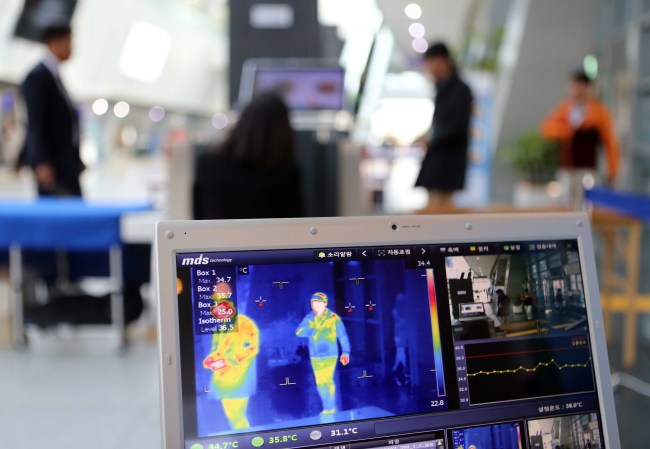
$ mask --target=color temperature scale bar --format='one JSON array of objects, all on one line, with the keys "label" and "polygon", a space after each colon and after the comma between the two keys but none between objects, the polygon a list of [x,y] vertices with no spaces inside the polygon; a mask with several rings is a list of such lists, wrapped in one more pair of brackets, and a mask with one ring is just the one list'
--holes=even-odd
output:
[{"label": "color temperature scale bar", "polygon": [[429,268],[426,272],[430,312],[432,334],[434,346],[434,359],[436,371],[437,386],[438,396],[446,396],[445,382],[443,366],[441,342],[437,304],[434,281],[433,269]]}]

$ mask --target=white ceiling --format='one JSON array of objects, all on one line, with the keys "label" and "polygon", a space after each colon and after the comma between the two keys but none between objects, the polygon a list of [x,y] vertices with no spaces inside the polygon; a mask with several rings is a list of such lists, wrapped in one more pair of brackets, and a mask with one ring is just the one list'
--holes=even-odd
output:
[{"label": "white ceiling", "polygon": [[[73,18],[74,41],[73,56],[62,68],[62,77],[74,101],[91,101],[99,97],[145,105],[161,104],[171,109],[210,112],[227,109],[226,81],[227,71],[227,12],[224,0],[111,0],[79,0]],[[22,8],[22,0],[0,0],[0,63],[0,81],[12,84],[19,84],[27,72],[41,57],[43,47],[35,43],[13,38],[13,28]],[[163,54],[161,70],[154,80],[146,81],[126,76],[121,64],[130,33],[137,24],[153,27],[169,37],[168,51]],[[137,49],[146,57],[150,51],[141,44]],[[147,40],[146,45],[156,45]]]},{"label": "white ceiling", "polygon": [[[407,30],[413,22],[420,22],[425,28],[426,32],[425,37],[426,41],[443,40],[454,50],[459,51],[464,43],[467,32],[468,23],[475,0],[376,0],[378,5],[384,16],[385,22],[394,33],[398,47],[410,58],[415,58],[418,54],[411,48],[412,38]],[[416,3],[422,8],[422,15],[420,19],[414,20],[407,17],[404,10],[409,3]]]},{"label": "white ceiling", "polygon": [[481,277],[489,277],[494,266],[497,260],[498,256],[492,255],[482,255],[480,256],[466,256],[465,259],[469,266],[474,276]]},{"label": "white ceiling", "polygon": [[[111,98],[116,97],[145,104],[156,103],[198,110],[223,107],[226,103],[223,96],[227,63],[227,0],[141,0],[137,2],[118,0],[107,2],[100,0],[79,0],[75,17],[75,56],[63,69],[63,76],[76,100],[90,99],[100,96]],[[351,0],[367,6],[371,12],[376,2],[396,40],[396,46],[406,58],[399,58],[400,61],[416,60],[419,56],[412,48],[408,28],[414,21],[406,16],[404,9],[408,3],[419,3],[423,14],[419,21],[425,28],[427,41],[442,39],[448,42],[452,49],[459,50],[465,39],[468,20],[475,0]],[[144,16],[152,24],[168,31],[172,37],[168,56],[159,80],[147,84],[125,78],[117,69],[124,43],[131,25]],[[0,18],[0,80],[18,84],[31,65],[40,57],[42,50],[37,44],[11,38],[13,26],[22,6],[22,0],[0,0],[0,9],[4,11]],[[343,17],[351,12],[343,6],[347,0],[322,0],[334,4],[333,14]],[[369,13],[363,17],[368,20]]]}]

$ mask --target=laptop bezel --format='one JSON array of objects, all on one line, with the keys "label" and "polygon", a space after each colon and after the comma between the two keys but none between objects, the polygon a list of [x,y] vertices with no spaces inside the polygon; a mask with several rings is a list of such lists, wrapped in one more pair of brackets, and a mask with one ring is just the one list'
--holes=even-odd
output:
[{"label": "laptop bezel", "polygon": [[262,220],[200,221],[161,221],[156,224],[155,240],[156,278],[158,305],[158,335],[163,447],[168,448],[184,447],[184,439],[182,410],[178,314],[175,256],[179,253],[207,253],[212,252],[391,245],[547,240],[577,239],[585,294],[594,368],[605,448],[620,449],[620,443],[616,418],[591,233],[588,215],[581,213],[528,213],[524,214],[502,214],[334,218],[318,218]]}]

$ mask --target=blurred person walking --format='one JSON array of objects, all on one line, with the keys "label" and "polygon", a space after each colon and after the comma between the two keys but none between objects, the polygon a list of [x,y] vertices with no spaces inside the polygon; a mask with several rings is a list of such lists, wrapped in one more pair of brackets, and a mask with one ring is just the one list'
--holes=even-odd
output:
[{"label": "blurred person walking", "polygon": [[424,54],[423,63],[425,72],[433,78],[436,87],[435,106],[431,136],[428,142],[423,138],[418,140],[428,146],[415,186],[427,188],[429,195],[427,209],[453,206],[453,193],[464,188],[469,140],[469,129],[473,98],[470,89],[459,77],[454,62],[445,43],[438,42],[432,44]]},{"label": "blurred person walking", "polygon": [[302,216],[300,175],[296,159],[295,138],[289,119],[288,108],[280,97],[271,93],[264,93],[256,97],[243,111],[237,123],[223,143],[215,150],[205,154],[198,160],[193,192],[194,219],[284,218]]},{"label": "blurred person walking", "polygon": [[560,168],[558,172],[558,179],[562,187],[569,206],[575,209],[582,209],[584,197],[584,189],[593,187],[598,163],[598,147],[603,144],[607,161],[607,182],[611,187],[615,183],[620,164],[619,150],[610,114],[605,106],[593,97],[593,80],[582,71],[577,71],[572,74],[567,97],[554,108],[541,124],[541,134],[548,139],[558,141],[560,145]]},{"label": "blurred person walking", "polygon": [[79,153],[79,124],[74,106],[59,76],[59,65],[69,59],[72,53],[72,35],[70,27],[66,25],[48,26],[43,33],[43,39],[46,49],[44,57],[28,74],[21,87],[27,110],[27,118],[28,122],[25,141],[21,156],[21,162],[33,169],[37,184],[39,196],[81,196],[79,176],[83,169]]},{"label": "blurred person walking", "polygon": [[526,287],[520,296],[520,301],[524,308],[526,316],[529,321],[533,319],[533,308],[536,304],[536,299]]}]

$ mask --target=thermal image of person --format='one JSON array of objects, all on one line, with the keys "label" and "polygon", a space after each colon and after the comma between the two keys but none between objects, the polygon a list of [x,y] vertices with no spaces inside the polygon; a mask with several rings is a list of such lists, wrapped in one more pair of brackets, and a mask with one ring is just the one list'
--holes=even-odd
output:
[{"label": "thermal image of person", "polygon": [[410,384],[409,365],[407,353],[408,349],[408,319],[405,314],[407,307],[405,294],[399,292],[395,299],[395,303],[392,312],[394,323],[394,341],[396,349],[395,360],[392,369],[395,376],[395,382],[400,386]]},{"label": "thermal image of person", "polygon": [[[304,318],[296,330],[296,336],[309,339],[308,345],[311,364],[314,374],[318,392],[323,404],[322,415],[329,415],[337,412],[336,399],[336,386],[334,377],[337,361],[346,366],[350,360],[350,343],[341,317],[327,309],[328,299],[326,293],[318,292],[313,294],[310,300],[311,311]],[[337,341],[341,346],[341,353],[340,358]]]},{"label": "thermal image of person", "polygon": [[[212,387],[215,397],[221,400],[225,415],[233,429],[242,429],[251,427],[246,413],[250,396],[256,392],[257,382],[256,360],[260,347],[259,328],[253,320],[242,314],[237,314],[236,319],[236,328],[232,331],[213,333],[211,351],[203,361],[203,366],[212,371]],[[234,311],[233,303],[229,300],[231,291],[229,284],[225,283],[219,283],[215,285],[212,298],[215,302],[213,316],[225,316],[230,314],[229,310]]]}]

